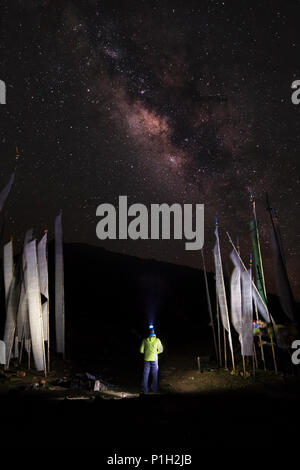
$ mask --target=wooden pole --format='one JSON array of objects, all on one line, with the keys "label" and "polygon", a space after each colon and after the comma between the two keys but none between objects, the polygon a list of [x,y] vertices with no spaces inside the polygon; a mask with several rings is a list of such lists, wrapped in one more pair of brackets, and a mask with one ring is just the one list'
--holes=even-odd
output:
[{"label": "wooden pole", "polygon": [[[257,359],[256,354],[255,339],[253,333],[253,298],[252,296],[251,303],[251,327],[253,343],[253,353],[252,358],[253,378],[255,382],[255,364],[257,368]],[[251,252],[250,254],[249,267],[251,284],[251,290],[253,285],[252,271],[252,268],[253,260]]]},{"label": "wooden pole", "polygon": [[224,347],[224,367],[227,371],[228,368],[227,363],[227,353],[226,336],[226,331],[223,325],[223,331]]},{"label": "wooden pole", "polygon": [[254,356],[256,369],[258,369],[258,365],[257,358],[256,348],[255,341],[253,343]]},{"label": "wooden pole", "polygon": [[218,222],[216,218],[216,233],[219,259],[220,267],[221,278],[222,288],[223,291],[225,296],[225,312],[228,331],[228,338],[231,354],[233,371],[235,372],[235,362],[234,358],[233,345],[229,317],[227,303],[226,296],[226,292],[223,273],[222,262],[221,257],[219,240],[218,231]]},{"label": "wooden pole", "polygon": [[218,302],[218,298],[216,299],[217,305],[216,303],[217,313],[217,317],[218,335],[219,353],[219,366],[222,367],[222,355],[221,338],[221,332],[220,317],[219,306]]},{"label": "wooden pole", "polygon": [[242,356],[243,370],[244,378],[246,378],[246,370],[245,361],[245,357],[243,354]]},{"label": "wooden pole", "polygon": [[253,354],[252,359],[253,374],[253,380],[254,382],[256,377],[255,372],[255,361],[254,356]]},{"label": "wooden pole", "polygon": [[203,249],[201,249],[202,261],[203,265],[203,269],[205,281],[206,290],[207,300],[210,318],[212,329],[214,344],[216,356],[217,363],[218,361],[219,363],[218,352],[216,337],[214,323],[213,318],[211,304],[209,291],[207,277],[205,262],[204,256]]},{"label": "wooden pole", "polygon": [[10,361],[12,350],[14,343],[14,337],[16,328],[15,326],[11,334],[9,345],[9,351],[7,361],[5,366],[5,370],[8,370],[10,363]]},{"label": "wooden pole", "polygon": [[[264,370],[266,373],[266,366],[265,361],[264,350],[262,342],[262,337],[261,330],[259,327],[259,335],[260,347],[262,360],[263,362]],[[257,325],[258,323],[258,314],[256,301],[254,301],[255,310]]]},{"label": "wooden pole", "polygon": [[[236,369],[235,367],[235,363],[233,347],[231,332],[229,321],[229,317],[228,320],[229,329],[228,334],[228,339],[230,346],[231,355],[232,363],[232,367],[234,374]],[[228,311],[227,313],[227,318],[228,316]]]},{"label": "wooden pole", "polygon": [[49,312],[48,314],[48,334],[47,351],[47,357],[48,369],[48,373],[49,373],[51,369],[50,368],[50,338],[49,321]]},{"label": "wooden pole", "polygon": [[20,353],[19,358],[19,365],[21,365],[22,359],[23,350],[24,344],[24,327],[23,329],[21,339]]},{"label": "wooden pole", "polygon": [[28,370],[30,370],[31,366],[31,342],[30,342],[28,350]]},{"label": "wooden pole", "polygon": [[277,375],[278,374],[277,363],[275,353],[274,346],[273,337],[272,333],[269,333],[270,338],[271,342],[271,346],[273,359],[274,365],[275,374]]},{"label": "wooden pole", "polygon": [[[271,220],[274,238],[277,246],[277,250],[278,256],[277,264],[279,263],[278,269],[280,269],[281,273],[281,282],[285,284],[286,294],[288,298],[288,302],[286,303],[287,309],[286,311],[285,305],[283,309],[285,313],[293,322],[295,321],[294,303],[294,299],[287,271],[286,262],[283,246],[282,239],[280,232],[276,211],[272,208],[270,206],[268,195],[266,195],[267,201],[267,209],[269,213]],[[273,327],[275,340],[275,330]]]}]

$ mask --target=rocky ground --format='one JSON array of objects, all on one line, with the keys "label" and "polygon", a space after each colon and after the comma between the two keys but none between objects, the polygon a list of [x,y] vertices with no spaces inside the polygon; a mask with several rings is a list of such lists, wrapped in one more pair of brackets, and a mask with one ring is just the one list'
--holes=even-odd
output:
[{"label": "rocky ground", "polygon": [[[12,365],[9,371],[1,371],[0,384],[3,435],[2,444],[9,447],[12,443],[11,435],[17,427],[20,447],[38,446],[52,448],[97,447],[104,456],[118,449],[128,450],[169,449],[176,453],[189,450],[198,456],[200,448],[240,446],[251,447],[251,442],[263,438],[265,445],[282,445],[287,438],[290,444],[297,441],[296,430],[299,422],[300,382],[299,376],[258,370],[255,376],[242,377],[240,366],[237,374],[233,375],[229,370],[218,369],[214,363],[202,363],[202,371],[197,370],[197,365],[181,357],[171,357],[160,366],[160,393],[139,396],[140,364],[136,363],[130,375],[122,363],[118,365],[111,363],[96,365],[58,361],[52,362],[52,369],[46,379],[42,374]],[[95,380],[99,380],[99,391],[94,391]]]}]

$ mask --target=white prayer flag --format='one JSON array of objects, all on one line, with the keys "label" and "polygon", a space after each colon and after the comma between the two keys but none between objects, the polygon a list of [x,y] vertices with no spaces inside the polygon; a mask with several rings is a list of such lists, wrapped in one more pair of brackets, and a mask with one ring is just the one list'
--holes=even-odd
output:
[{"label": "white prayer flag", "polygon": [[16,320],[18,296],[18,292],[16,283],[16,279],[14,267],[13,254],[13,248],[12,241],[4,245],[4,280],[5,292],[6,314],[6,318],[4,330],[4,340],[6,347],[6,364],[8,367],[9,358],[14,355],[13,349],[16,325]]},{"label": "white prayer flag", "polygon": [[1,340],[0,341],[0,364],[5,365],[6,363],[6,349],[5,342]]},{"label": "white prayer flag", "polygon": [[241,340],[242,338],[241,347],[241,351],[243,356],[253,356],[253,306],[252,283],[252,275],[251,270],[247,271],[247,270],[242,273],[241,277],[242,281],[242,321]]},{"label": "white prayer flag", "polygon": [[42,305],[43,320],[44,338],[45,341],[48,341],[49,337],[48,327],[49,323],[49,302],[48,279],[48,269],[46,249],[47,243],[47,234],[46,232],[40,241],[38,245],[38,267],[39,273],[40,289],[41,293],[47,300]]},{"label": "white prayer flag", "polygon": [[[268,323],[271,321],[268,309],[254,283],[252,279],[252,295],[254,302],[256,302],[257,307],[259,312],[265,321]],[[235,249],[231,252],[230,257],[234,265],[234,266],[238,267],[241,272],[247,271],[247,270]]]},{"label": "white prayer flag", "polygon": [[25,275],[27,296],[28,296],[29,320],[33,355],[35,364],[37,371],[46,370],[43,330],[42,313],[39,281],[37,261],[36,243],[35,239],[26,245],[25,249],[26,271]]},{"label": "white prayer flag", "polygon": [[214,256],[216,279],[216,283],[217,299],[219,304],[221,315],[222,323],[224,327],[228,333],[228,339],[231,352],[233,358],[233,346],[232,341],[231,330],[229,320],[227,301],[224,281],[222,264],[219,239],[218,231],[217,227],[215,231],[216,241],[214,251]]}]

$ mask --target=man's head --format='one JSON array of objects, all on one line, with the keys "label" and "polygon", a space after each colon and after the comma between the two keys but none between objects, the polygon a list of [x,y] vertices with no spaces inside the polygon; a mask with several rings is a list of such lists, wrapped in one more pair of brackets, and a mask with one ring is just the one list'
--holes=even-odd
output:
[{"label": "man's head", "polygon": [[149,337],[155,336],[154,326],[151,324],[149,326]]}]

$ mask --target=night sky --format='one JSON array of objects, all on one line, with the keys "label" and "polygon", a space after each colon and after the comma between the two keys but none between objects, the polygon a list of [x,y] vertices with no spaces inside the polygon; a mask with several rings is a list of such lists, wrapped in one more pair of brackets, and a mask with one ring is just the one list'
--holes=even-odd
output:
[{"label": "night sky", "polygon": [[234,240],[239,235],[243,260],[248,261],[250,246],[249,222],[251,217],[251,196],[256,200],[267,286],[271,291],[275,290],[271,253],[270,223],[265,201],[266,191],[277,210],[294,294],[299,300],[300,250],[299,193],[300,183],[300,107],[291,103],[291,83],[300,77],[300,1],[168,1],[134,0],[112,1],[1,1],[0,77],[7,85],[7,104],[0,106],[1,188],[6,184],[15,164],[15,146],[20,149],[16,182],[6,206],[7,219],[6,238],[11,234],[20,246],[26,229],[33,226],[38,238],[46,227],[52,237],[54,217],[63,209],[64,241],[89,243],[124,253],[198,267],[202,265],[199,252],[186,252],[182,241],[99,241],[96,236],[96,208],[102,202],[117,204],[119,195],[127,195],[130,203],[205,203],[205,252],[208,268],[213,269],[214,220],[218,217],[226,273],[230,272],[231,264],[227,257],[230,248],[224,231],[229,231]]}]

